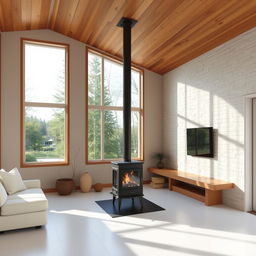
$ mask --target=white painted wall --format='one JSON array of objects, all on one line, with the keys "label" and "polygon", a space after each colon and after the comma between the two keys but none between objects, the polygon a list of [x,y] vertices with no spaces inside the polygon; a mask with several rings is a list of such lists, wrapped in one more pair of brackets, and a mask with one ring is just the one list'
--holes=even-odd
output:
[{"label": "white painted wall", "polygon": [[[88,169],[93,178],[93,182],[112,183],[112,176],[110,164],[106,165],[85,165],[85,44],[49,30],[35,30],[33,31],[9,32],[1,33],[2,43],[1,59],[2,61],[2,96],[1,100],[2,108],[2,146],[2,167],[8,170],[15,166],[20,167],[20,68],[20,37],[66,43],[70,44],[70,105],[71,109],[70,124],[70,151],[72,160],[77,149],[80,149],[80,154],[77,160],[78,169],[77,172],[77,182],[80,173]],[[153,153],[162,151],[162,76],[152,72],[145,70],[144,76],[145,84],[145,154],[144,179],[148,179],[147,167],[151,166],[155,162],[151,159]],[[44,188],[51,188],[55,187],[55,180],[59,178],[71,176],[71,170],[70,166],[63,166],[59,167],[48,167],[26,168],[21,169],[21,173],[24,179],[36,178],[40,179]]]},{"label": "white painted wall", "polygon": [[[230,206],[243,210],[245,209],[245,160],[244,153],[245,147],[244,143],[245,139],[244,118],[244,95],[251,94],[256,92],[256,28],[255,28],[243,34],[208,52],[164,75],[164,129],[164,151],[170,156],[169,165],[171,167],[221,179],[236,183],[235,189],[224,192],[224,203]],[[186,127],[213,126],[215,130],[215,159],[186,156]]]}]

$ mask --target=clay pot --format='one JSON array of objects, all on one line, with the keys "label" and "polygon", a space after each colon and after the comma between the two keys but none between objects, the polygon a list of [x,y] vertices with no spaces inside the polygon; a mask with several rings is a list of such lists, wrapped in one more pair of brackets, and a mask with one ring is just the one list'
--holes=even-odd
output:
[{"label": "clay pot", "polygon": [[70,195],[72,192],[75,186],[74,181],[73,179],[67,178],[62,178],[64,179],[60,179],[56,180],[56,189],[59,195]]},{"label": "clay pot", "polygon": [[94,186],[95,193],[96,192],[101,192],[103,188],[103,184],[99,183],[96,183]]},{"label": "clay pot", "polygon": [[92,186],[92,179],[89,173],[88,172],[84,172],[80,177],[80,188],[82,192],[86,192],[85,193],[90,191]]}]

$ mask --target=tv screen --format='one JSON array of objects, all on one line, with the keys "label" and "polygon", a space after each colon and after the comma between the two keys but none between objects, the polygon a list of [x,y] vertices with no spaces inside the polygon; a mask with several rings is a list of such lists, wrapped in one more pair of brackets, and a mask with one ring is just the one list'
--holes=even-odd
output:
[{"label": "tv screen", "polygon": [[196,129],[187,129],[187,154],[189,155],[196,156],[197,153],[196,148]]},{"label": "tv screen", "polygon": [[201,128],[191,128],[187,129],[187,154],[189,155],[196,156],[209,157],[213,157],[213,128],[211,127],[205,127]]}]

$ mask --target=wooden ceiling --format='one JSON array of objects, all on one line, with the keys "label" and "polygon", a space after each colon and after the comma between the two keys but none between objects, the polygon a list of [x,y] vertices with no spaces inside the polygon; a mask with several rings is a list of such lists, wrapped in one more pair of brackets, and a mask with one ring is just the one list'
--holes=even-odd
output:
[{"label": "wooden ceiling", "polygon": [[132,31],[132,59],[134,63],[158,73],[163,74],[225,42],[238,35],[256,26],[256,0],[0,0],[0,31],[12,31],[38,29],[50,29],[78,40],[119,57],[122,57],[122,29],[115,26],[122,16],[138,20],[137,24]]}]

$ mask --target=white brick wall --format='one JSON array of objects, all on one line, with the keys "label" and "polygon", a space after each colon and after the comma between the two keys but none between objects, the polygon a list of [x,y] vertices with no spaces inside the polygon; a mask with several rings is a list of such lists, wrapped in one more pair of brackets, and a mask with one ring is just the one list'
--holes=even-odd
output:
[{"label": "white brick wall", "polygon": [[[187,171],[230,181],[235,183],[235,189],[224,192],[224,203],[232,207],[244,210],[244,181],[245,177],[244,160],[244,95],[254,93],[256,93],[256,28],[247,32],[212,50],[164,75],[164,152],[169,155],[169,166],[175,168]],[[214,159],[187,156],[186,151],[186,128],[195,127],[212,125],[215,130],[215,155]]]}]

